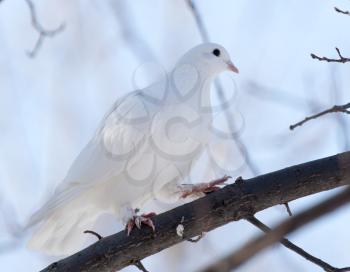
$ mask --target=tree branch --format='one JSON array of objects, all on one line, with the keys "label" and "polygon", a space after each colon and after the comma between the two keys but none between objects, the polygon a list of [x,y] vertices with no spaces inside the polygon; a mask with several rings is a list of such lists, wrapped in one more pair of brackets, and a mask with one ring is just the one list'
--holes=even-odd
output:
[{"label": "tree branch", "polygon": [[317,118],[330,113],[342,112],[343,113],[350,114],[350,103],[346,103],[348,104],[340,105],[336,105],[331,108],[316,114],[305,118],[305,119],[297,123],[290,126],[290,130],[292,130],[299,126],[301,126],[305,123],[313,119],[317,119]]},{"label": "tree branch", "polygon": [[33,49],[27,52],[27,54],[30,58],[34,58],[37,54],[42,45],[45,38],[48,37],[52,37],[64,30],[65,26],[65,24],[63,23],[57,27],[58,28],[52,30],[48,30],[44,29],[38,21],[35,7],[32,1],[30,0],[25,0],[29,8],[31,17],[31,22],[34,29],[38,32],[39,36],[37,40]]},{"label": "tree branch", "polygon": [[228,272],[235,269],[264,249],[280,241],[285,246],[291,249],[328,272],[333,272],[350,271],[350,267],[344,268],[336,268],[321,260],[307,253],[299,247],[297,247],[288,240],[283,237],[289,233],[291,233],[324,215],[331,212],[345,204],[348,204],[350,200],[350,188],[348,187],[347,189],[328,199],[283,222],[270,232],[269,228],[253,217],[247,220],[257,226],[267,233],[254,239],[232,254],[225,257],[214,264],[201,271],[202,272],[216,272],[214,271]]},{"label": "tree branch", "polygon": [[349,11],[345,11],[340,9],[336,7],[334,7],[335,11],[342,14],[347,15],[349,15],[350,17],[350,12]]},{"label": "tree branch", "polygon": [[[281,204],[309,195],[341,186],[350,184],[350,152],[346,152],[337,155],[302,164],[229,185],[217,191],[197,200],[156,216],[152,219],[157,229],[154,234],[150,228],[135,229],[129,238],[124,231],[104,238],[81,251],[73,255],[54,263],[42,270],[42,272],[55,271],[98,271],[103,272],[119,270],[171,246],[181,242],[190,237],[198,236],[203,232],[207,232],[230,222],[250,217],[260,211],[276,205]],[[184,217],[182,224],[187,238],[179,237],[176,232],[177,227]]]},{"label": "tree branch", "polygon": [[320,61],[335,62],[343,63],[350,62],[350,58],[344,57],[340,54],[342,53],[340,51],[337,47],[335,48],[339,57],[339,59],[334,59],[326,57],[320,57],[312,53],[310,54],[313,59],[316,59]]}]

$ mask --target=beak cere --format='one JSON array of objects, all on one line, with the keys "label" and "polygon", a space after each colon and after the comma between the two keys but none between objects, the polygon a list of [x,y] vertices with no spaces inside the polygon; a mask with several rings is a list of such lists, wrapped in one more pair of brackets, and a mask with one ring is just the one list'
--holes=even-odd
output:
[{"label": "beak cere", "polygon": [[239,71],[230,60],[229,62],[228,60],[227,65],[228,70],[229,70],[235,73],[239,73]]}]

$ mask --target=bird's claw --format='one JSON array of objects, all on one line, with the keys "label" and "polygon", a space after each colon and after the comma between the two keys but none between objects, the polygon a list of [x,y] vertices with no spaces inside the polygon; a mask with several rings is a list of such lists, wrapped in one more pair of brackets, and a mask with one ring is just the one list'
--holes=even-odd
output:
[{"label": "bird's claw", "polygon": [[152,228],[153,232],[155,232],[155,226],[151,218],[152,217],[156,215],[154,212],[151,212],[151,213],[139,215],[135,215],[130,219],[129,220],[126,226],[127,236],[129,236],[131,232],[135,225],[138,229],[141,229],[142,224],[146,225]]},{"label": "bird's claw", "polygon": [[225,185],[225,182],[232,177],[228,176],[226,176],[226,175],[221,178],[217,179],[207,183],[203,183],[197,184],[192,185],[190,189],[186,189],[182,191],[182,193],[181,197],[184,198],[191,195],[206,194],[220,190],[218,189],[222,188],[217,185]]}]

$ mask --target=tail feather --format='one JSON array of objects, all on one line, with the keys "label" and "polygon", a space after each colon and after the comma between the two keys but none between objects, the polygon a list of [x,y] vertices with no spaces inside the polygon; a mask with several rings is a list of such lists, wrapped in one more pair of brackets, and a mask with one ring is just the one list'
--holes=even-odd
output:
[{"label": "tail feather", "polygon": [[42,223],[32,236],[28,243],[29,248],[43,252],[50,255],[67,255],[72,254],[80,250],[87,237],[84,233],[85,230],[92,228],[96,219],[99,215],[99,212],[90,210],[81,210],[73,213],[67,210],[67,207],[56,211]]}]

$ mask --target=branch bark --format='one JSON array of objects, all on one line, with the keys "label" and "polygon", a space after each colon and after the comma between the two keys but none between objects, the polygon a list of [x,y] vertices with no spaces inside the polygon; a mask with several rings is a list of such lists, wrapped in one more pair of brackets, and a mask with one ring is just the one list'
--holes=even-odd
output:
[{"label": "branch bark", "polygon": [[[137,229],[128,237],[124,231],[104,238],[81,251],[73,255],[54,263],[42,270],[42,272],[75,271],[99,271],[103,272],[119,270],[129,265],[133,265],[143,259],[171,246],[190,238],[212,230],[230,222],[248,218],[260,211],[279,204],[283,204],[302,197],[345,185],[350,184],[350,152],[345,152],[337,155],[298,165],[229,185],[222,189],[207,196],[159,215],[152,218],[156,228],[155,234],[149,228]],[[176,227],[181,223],[184,227],[184,235],[181,237],[176,234]]]}]

